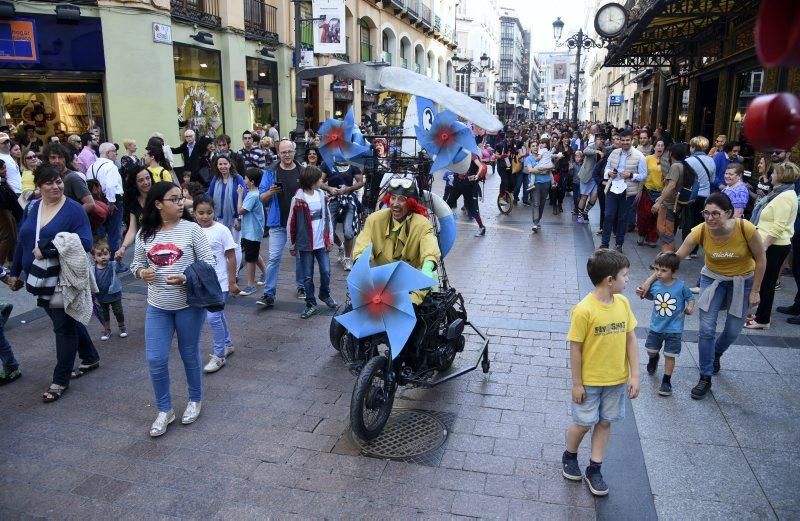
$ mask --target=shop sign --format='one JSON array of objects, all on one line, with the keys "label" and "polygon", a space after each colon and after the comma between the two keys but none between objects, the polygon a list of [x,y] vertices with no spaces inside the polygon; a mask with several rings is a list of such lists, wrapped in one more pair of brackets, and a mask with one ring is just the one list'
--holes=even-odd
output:
[{"label": "shop sign", "polygon": [[353,88],[352,84],[348,81],[334,81],[331,85],[331,91],[335,93],[342,92],[348,92],[348,91],[352,92]]},{"label": "shop sign", "polygon": [[311,67],[315,66],[314,51],[308,50],[301,50],[301,60],[300,67]]},{"label": "shop sign", "polygon": [[234,80],[234,85],[235,101],[245,101],[245,81],[239,80]]},{"label": "shop sign", "polygon": [[155,43],[159,43],[171,45],[172,43],[171,26],[159,23],[154,22],[152,25],[153,35],[153,40]]},{"label": "shop sign", "polygon": [[314,0],[312,4],[314,47],[314,52],[320,54],[346,54],[345,0]]},{"label": "shop sign", "polygon": [[344,91],[334,91],[333,94],[333,99],[336,100],[349,100],[347,101],[353,100],[354,96],[352,92]]},{"label": "shop sign", "polygon": [[616,105],[620,105],[622,104],[624,100],[624,96],[622,95],[611,95],[609,104],[613,106]]},{"label": "shop sign", "polygon": [[39,57],[37,48],[36,27],[34,19],[15,19],[13,20],[0,20],[0,62],[5,63],[39,63]]}]

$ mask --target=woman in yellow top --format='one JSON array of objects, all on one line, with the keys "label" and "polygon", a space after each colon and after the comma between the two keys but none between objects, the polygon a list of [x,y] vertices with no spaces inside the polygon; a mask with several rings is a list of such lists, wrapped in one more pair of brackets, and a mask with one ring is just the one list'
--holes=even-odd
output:
[{"label": "woman in yellow top", "polygon": [[[734,209],[730,199],[720,191],[707,197],[702,215],[705,221],[694,227],[676,253],[682,260],[698,245],[702,245],[705,259],[700,278],[700,294],[697,305],[699,309],[699,339],[698,343],[700,374],[700,380],[691,392],[692,399],[703,399],[711,387],[711,376],[720,370],[720,358],[738,336],[745,322],[746,309],[759,304],[761,287],[766,265],[764,244],[754,225],[741,218],[733,218]],[[727,309],[725,324],[721,333],[717,336],[716,328],[719,311]],[[641,297],[646,294],[656,275],[652,275],[636,292]]]},{"label": "woman in yellow top", "polygon": [[[750,220],[757,227],[766,249],[766,267],[761,294],[761,300],[754,317],[748,317],[744,327],[751,329],[765,329],[769,328],[776,284],[779,278],[782,266],[791,248],[790,242],[794,233],[794,225],[798,210],[797,194],[794,190],[794,183],[800,176],[800,168],[791,161],[774,165],[770,180],[773,188],[770,194],[760,200],[754,209]],[[799,258],[794,262],[800,262]]]},{"label": "woman in yellow top", "polygon": [[660,195],[664,186],[664,178],[670,168],[669,157],[664,157],[665,145],[664,139],[657,139],[654,144],[653,153],[646,157],[648,174],[638,197],[637,210],[637,228],[639,236],[637,243],[640,245],[645,244],[653,249],[658,246],[657,216],[651,210],[653,204]]},{"label": "woman in yellow top", "polygon": [[21,176],[22,178],[22,189],[23,193],[35,191],[34,177],[33,172],[39,164],[39,160],[35,152],[29,149],[23,159],[24,162]]},{"label": "woman in yellow top", "polygon": [[158,147],[147,147],[142,159],[145,167],[151,173],[153,180],[153,184],[160,182],[168,182],[178,184],[173,178],[172,173],[167,169],[162,166],[165,161],[163,149]]}]

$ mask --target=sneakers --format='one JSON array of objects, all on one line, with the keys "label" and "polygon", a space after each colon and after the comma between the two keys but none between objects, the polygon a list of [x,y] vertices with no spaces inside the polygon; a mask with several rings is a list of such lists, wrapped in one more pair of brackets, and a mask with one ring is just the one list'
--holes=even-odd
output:
[{"label": "sneakers", "polygon": [[0,371],[0,386],[6,385],[20,378],[22,374],[18,368],[11,371],[3,370],[5,371]]},{"label": "sneakers", "polygon": [[303,312],[301,314],[301,318],[304,319],[310,318],[312,316],[317,313],[317,307],[312,305],[307,305]]},{"label": "sneakers", "polygon": [[700,288],[698,287],[691,287],[690,290],[692,294],[699,294],[700,292]]},{"label": "sneakers", "polygon": [[697,258],[697,254],[691,253],[687,256],[687,259],[692,260]]},{"label": "sneakers", "polygon": [[247,286],[242,289],[241,290],[239,295],[242,296],[248,296],[252,294],[256,291],[256,288],[252,286]]},{"label": "sneakers", "polygon": [[342,263],[344,271],[350,271],[352,270],[353,262],[351,258],[347,257],[345,257]]},{"label": "sneakers", "polygon": [[194,423],[198,418],[201,411],[201,402],[189,401],[182,417],[181,423],[184,425],[188,425]]},{"label": "sneakers", "polygon": [[274,305],[275,300],[273,296],[269,295],[263,295],[262,298],[256,301],[256,304],[264,307],[267,308],[273,307]]},{"label": "sneakers", "polygon": [[235,347],[231,344],[225,346],[224,351],[224,357],[226,358],[230,356],[235,352]]},{"label": "sneakers", "polygon": [[328,298],[322,299],[321,299],[329,308],[334,309],[338,306],[338,303],[330,296],[326,297]]},{"label": "sneakers", "polygon": [[692,399],[698,400],[703,399],[710,389],[712,385],[711,381],[711,377],[705,376],[701,376],[699,381],[697,385],[691,390],[691,395]]},{"label": "sneakers", "polygon": [[616,245],[614,249],[618,252],[621,253],[623,253],[623,246],[621,245]]},{"label": "sneakers", "polygon": [[800,314],[800,304],[795,303],[789,306],[780,306],[776,308],[776,311],[780,313],[795,316]]},{"label": "sneakers", "polygon": [[650,375],[654,375],[657,369],[660,358],[660,354],[656,353],[655,356],[650,356],[647,365],[647,373]]},{"label": "sneakers", "polygon": [[716,374],[720,372],[721,366],[720,359],[721,361],[721,354],[715,354],[714,360],[713,363],[713,374]]},{"label": "sneakers", "polygon": [[604,480],[599,467],[594,467],[591,465],[586,468],[586,470],[584,478],[592,494],[596,496],[606,496],[609,492],[608,486]]},{"label": "sneakers", "polygon": [[661,385],[657,393],[661,396],[671,396],[672,394],[672,387],[670,382],[662,381]]},{"label": "sneakers", "polygon": [[582,473],[578,464],[577,456],[573,457],[568,456],[566,450],[562,455],[562,474],[564,478],[574,481],[580,481],[583,477]]},{"label": "sneakers", "polygon": [[212,354],[208,363],[204,366],[203,371],[205,373],[213,373],[218,371],[224,366],[226,362],[225,358],[221,358],[217,356]]},{"label": "sneakers", "polygon": [[106,330],[101,334],[100,339],[101,341],[105,341],[109,340],[112,334],[110,330]]},{"label": "sneakers", "polygon": [[129,336],[125,327],[120,327],[119,337],[122,338],[126,338]]},{"label": "sneakers", "polygon": [[586,224],[586,220],[584,219],[583,215],[579,215],[576,222],[579,224]]},{"label": "sneakers", "polygon": [[345,255],[343,246],[338,246],[338,250],[337,261],[340,264],[342,264],[345,258]]},{"label": "sneakers", "polygon": [[794,316],[790,317],[787,319],[787,323],[796,325],[800,324],[800,315],[798,316]]},{"label": "sneakers", "polygon": [[149,433],[151,437],[158,437],[166,433],[168,425],[175,421],[175,415],[173,410],[166,412],[159,412],[156,419],[151,426]]},{"label": "sneakers", "polygon": [[298,288],[296,294],[296,298],[298,299],[305,300],[306,296],[306,293],[304,288]]},{"label": "sneakers", "polygon": [[770,325],[769,323],[763,324],[758,322],[754,320],[747,320],[744,325],[744,328],[755,330],[765,330],[769,329]]},{"label": "sneakers", "polygon": [[476,237],[482,237],[486,235],[486,229],[485,227],[481,227],[474,235]]}]

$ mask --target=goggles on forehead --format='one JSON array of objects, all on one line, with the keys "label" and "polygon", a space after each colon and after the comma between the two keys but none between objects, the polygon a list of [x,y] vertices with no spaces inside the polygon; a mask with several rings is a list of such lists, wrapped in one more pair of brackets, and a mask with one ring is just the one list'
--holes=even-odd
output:
[{"label": "goggles on forehead", "polygon": [[397,177],[390,180],[388,184],[390,188],[396,188],[409,189],[413,187],[414,181],[412,178]]}]

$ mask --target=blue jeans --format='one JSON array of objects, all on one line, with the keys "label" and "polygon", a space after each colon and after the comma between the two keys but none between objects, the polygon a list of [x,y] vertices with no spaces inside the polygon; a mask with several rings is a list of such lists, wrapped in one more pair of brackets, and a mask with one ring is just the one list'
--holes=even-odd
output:
[{"label": "blue jeans", "polygon": [[44,307],[45,311],[51,319],[56,339],[56,347],[57,363],[53,373],[52,383],[62,386],[68,386],[70,382],[70,376],[77,352],[83,365],[90,365],[99,361],[100,357],[94,346],[88,331],[84,325],[67,314],[63,308],[56,308]]},{"label": "blue jeans", "polygon": [[[269,295],[275,297],[282,255],[288,241],[287,230],[285,227],[271,227],[269,230],[269,254],[264,281],[264,296]],[[304,288],[304,278],[299,256],[295,258],[296,285],[297,289]]]},{"label": "blue jeans", "polygon": [[601,243],[601,247],[609,247],[612,230],[613,229],[617,246],[623,246],[627,229],[628,217],[635,204],[635,196],[627,197],[625,193],[617,194],[611,192],[607,192],[605,198],[605,213],[604,220],[602,224],[603,233]]},{"label": "blue jeans", "polygon": [[320,276],[320,290],[319,295],[321,300],[326,300],[330,295],[330,265],[328,251],[327,253],[323,247],[312,251],[299,251],[297,255],[303,268],[304,280],[304,286],[306,297],[306,304],[314,307],[317,303],[314,295],[315,291],[313,280],[314,268],[314,259],[319,266]]},{"label": "blue jeans", "polygon": [[4,326],[0,323],[0,362],[4,371],[11,372],[19,368],[19,364],[16,360],[11,346],[4,334]]},{"label": "blue jeans", "polygon": [[528,190],[530,183],[530,174],[525,172],[520,172],[515,175],[514,200],[517,201],[520,199],[519,194],[520,188],[522,188],[522,199],[523,203],[527,203],[529,200],[529,194]]},{"label": "blue jeans", "polygon": [[146,356],[158,410],[163,413],[172,409],[168,364],[173,336],[177,333],[178,349],[184,366],[188,387],[189,401],[201,401],[202,396],[201,381],[201,362],[199,350],[199,341],[206,312],[203,308],[188,307],[177,311],[163,310],[147,304],[145,319],[145,340]]},{"label": "blue jeans", "polygon": [[[726,281],[719,284],[711,301],[708,311],[699,310],[699,340],[698,344],[700,372],[702,376],[711,376],[713,372],[713,363],[715,354],[722,355],[735,340],[743,328],[745,317],[736,317],[727,312],[723,330],[715,340],[718,315],[720,310],[729,310],[733,294],[733,282]],[[749,306],[749,296],[753,281],[752,277],[745,281],[743,309],[744,316]],[[713,279],[701,274],[700,281],[700,289],[701,295],[705,288],[712,284]]]},{"label": "blue jeans", "polygon": [[[224,353],[225,347],[232,344],[231,334],[223,311],[216,312],[207,312],[207,322],[211,330],[214,353],[217,357],[224,358]],[[224,290],[223,294],[224,300],[227,300],[228,292]]]},{"label": "blue jeans", "polygon": [[114,255],[114,254],[120,247],[122,240],[122,220],[124,209],[122,203],[116,206],[116,210],[107,218],[98,231],[98,236],[107,236],[109,244],[109,249],[112,260]]}]

